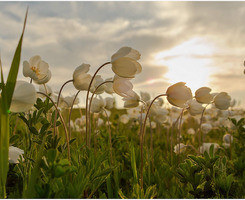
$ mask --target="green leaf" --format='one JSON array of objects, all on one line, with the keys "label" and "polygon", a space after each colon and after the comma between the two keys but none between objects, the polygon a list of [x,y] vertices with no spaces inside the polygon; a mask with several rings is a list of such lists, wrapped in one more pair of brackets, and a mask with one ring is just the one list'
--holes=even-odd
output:
[{"label": "green leaf", "polygon": [[54,163],[55,160],[57,155],[57,150],[55,149],[49,149],[47,153],[47,159],[49,163]]},{"label": "green leaf", "polygon": [[28,7],[26,13],[25,17],[24,24],[21,36],[13,58],[10,70],[8,76],[6,84],[6,88],[7,102],[7,108],[8,110],[11,104],[12,98],[13,95],[19,69],[20,61],[21,57],[21,53],[23,37],[26,24],[27,17],[28,11]]},{"label": "green leaf", "polygon": [[38,135],[38,132],[36,128],[34,127],[29,127],[30,132],[36,135]]},{"label": "green leaf", "polygon": [[1,112],[7,113],[7,109],[8,110],[6,106],[6,87],[4,83],[3,71],[2,69],[1,58],[0,60],[1,76],[1,88],[2,90],[0,100],[1,98],[1,104],[0,106],[2,106],[2,110]]}]

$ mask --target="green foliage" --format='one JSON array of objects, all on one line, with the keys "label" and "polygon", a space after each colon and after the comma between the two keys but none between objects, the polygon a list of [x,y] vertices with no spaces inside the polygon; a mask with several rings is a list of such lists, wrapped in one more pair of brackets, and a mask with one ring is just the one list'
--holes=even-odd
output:
[{"label": "green foliage", "polygon": [[238,194],[239,188],[233,174],[229,173],[227,169],[228,162],[226,157],[220,157],[214,153],[214,148],[213,144],[210,148],[209,153],[205,152],[203,156],[197,156],[191,155],[185,162],[180,164],[176,175],[182,184],[191,186],[188,192],[195,198],[233,198]]}]

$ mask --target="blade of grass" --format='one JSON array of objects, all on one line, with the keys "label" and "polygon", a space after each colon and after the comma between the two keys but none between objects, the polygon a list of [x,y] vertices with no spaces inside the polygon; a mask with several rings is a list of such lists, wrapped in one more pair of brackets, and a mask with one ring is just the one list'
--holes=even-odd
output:
[{"label": "blade of grass", "polygon": [[27,9],[24,22],[22,33],[17,47],[15,51],[15,53],[12,62],[10,70],[8,76],[6,84],[6,88],[7,102],[7,108],[9,108],[11,103],[14,90],[16,82],[19,69],[20,62],[21,56],[22,43],[25,29],[27,17],[28,11],[28,7]]},{"label": "blade of grass", "polygon": [[28,9],[27,9],[23,28],[21,36],[17,47],[14,56],[8,76],[7,81],[5,86],[4,81],[2,66],[0,62],[1,74],[1,86],[2,92],[1,90],[0,104],[1,102],[0,109],[0,198],[6,198],[6,185],[9,163],[8,159],[9,155],[9,117],[8,110],[10,106],[15,86],[18,73],[20,60],[22,43],[25,26],[27,17]]},{"label": "blade of grass", "polygon": [[1,76],[1,80],[2,88],[0,100],[0,198],[6,198],[6,190],[5,186],[7,178],[8,166],[8,161],[9,141],[9,119],[6,107],[6,89],[4,83],[3,72],[1,62],[1,58],[0,60]]}]

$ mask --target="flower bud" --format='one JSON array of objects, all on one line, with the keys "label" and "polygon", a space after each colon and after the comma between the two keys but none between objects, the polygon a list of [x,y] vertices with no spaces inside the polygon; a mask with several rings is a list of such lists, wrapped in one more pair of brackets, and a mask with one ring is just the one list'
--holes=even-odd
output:
[{"label": "flower bud", "polygon": [[195,97],[197,101],[198,102],[204,104],[208,104],[212,101],[213,97],[210,93],[211,91],[211,89],[207,87],[202,87],[198,89],[198,91],[197,89],[195,93]]},{"label": "flower bud", "polygon": [[215,96],[214,101],[214,103],[216,107],[217,108],[221,110],[225,110],[229,108],[231,100],[231,98],[226,92],[223,92],[219,93],[219,94]]},{"label": "flower bud", "polygon": [[184,82],[179,82],[169,87],[166,92],[167,96],[167,99],[169,102],[171,104],[178,107],[184,108],[186,103],[189,99],[192,99],[192,94],[190,88],[186,87]]}]

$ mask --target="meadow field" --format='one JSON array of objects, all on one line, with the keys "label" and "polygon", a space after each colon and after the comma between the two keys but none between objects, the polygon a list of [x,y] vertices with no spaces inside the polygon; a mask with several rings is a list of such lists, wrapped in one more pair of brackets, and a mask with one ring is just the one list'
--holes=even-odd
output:
[{"label": "meadow field", "polygon": [[[117,51],[113,52],[107,62],[99,63],[97,67],[84,63],[74,68],[72,77],[65,81],[57,88],[52,88],[48,83],[56,74],[49,65],[47,60],[43,60],[42,55],[33,55],[27,60],[21,60],[26,28],[28,12],[26,14],[23,29],[7,76],[4,75],[1,59],[0,116],[0,198],[24,198],[28,199],[41,198],[90,198],[112,199],[121,198],[139,199],[204,198],[245,198],[245,111],[231,95],[224,90],[213,92],[212,88],[204,85],[196,90],[191,90],[187,83],[181,80],[167,87],[162,87],[162,92],[155,96],[145,91],[135,92],[132,80],[140,78],[140,74],[144,69],[144,65],[141,61],[142,54],[137,50],[128,46],[118,47]],[[110,78],[100,75],[104,68],[108,68],[114,73]],[[69,84],[76,92],[71,95],[63,95]],[[122,108],[116,107],[115,96],[122,98],[123,104]],[[85,105],[81,106],[79,98],[85,99]],[[18,80],[18,72],[24,76],[23,80]]]}]

